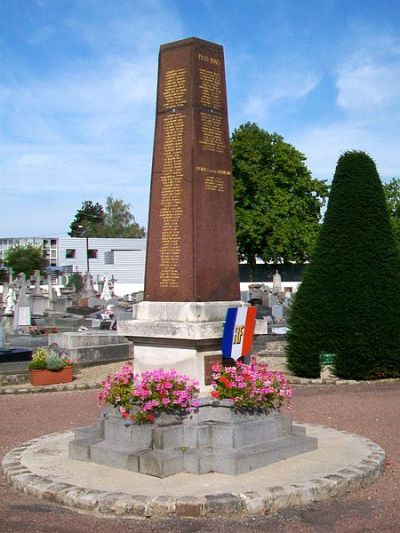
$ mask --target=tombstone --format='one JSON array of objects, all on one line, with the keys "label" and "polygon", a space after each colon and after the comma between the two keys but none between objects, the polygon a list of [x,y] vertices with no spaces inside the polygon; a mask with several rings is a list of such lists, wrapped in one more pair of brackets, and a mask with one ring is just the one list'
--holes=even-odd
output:
[{"label": "tombstone", "polygon": [[2,349],[5,347],[6,337],[6,333],[5,329],[1,323],[0,324],[0,349]]},{"label": "tombstone", "polygon": [[110,286],[110,280],[108,276],[105,276],[103,287],[100,298],[101,299],[107,302],[113,298],[112,292]]},{"label": "tombstone", "polygon": [[240,299],[239,279],[235,231],[223,48],[219,45],[195,38],[191,38],[164,45],[160,48],[155,132],[146,259],[144,301],[133,306],[133,320],[118,322],[118,331],[134,342],[135,370],[139,372],[155,368],[174,368],[199,380],[202,386],[211,379],[211,365],[222,358],[220,350],[223,325],[227,308],[245,305]]},{"label": "tombstone", "polygon": [[275,323],[279,323],[283,321],[283,307],[281,304],[277,304],[272,306],[272,316],[274,320]]},{"label": "tombstone", "polygon": [[40,270],[35,270],[34,273],[35,281],[34,286],[34,290],[33,294],[37,296],[42,296],[41,285],[41,277]]},{"label": "tombstone", "polygon": [[272,291],[269,295],[269,307],[273,308],[272,307],[279,304],[280,302],[280,301],[277,295],[273,292]]},{"label": "tombstone", "polygon": [[24,273],[20,273],[20,282],[21,282],[18,300],[15,308],[14,317],[14,329],[17,330],[21,327],[30,326],[31,324],[31,316],[30,307],[27,294],[26,293],[26,278]]},{"label": "tombstone", "polygon": [[0,307],[5,307],[6,305],[6,300],[8,293],[9,288],[9,284],[7,282],[3,282],[2,288],[3,288],[2,292],[2,296],[1,300],[2,306]]},{"label": "tombstone", "polygon": [[277,269],[275,273],[273,276],[273,284],[272,291],[274,294],[278,294],[283,292],[282,286],[281,283],[281,277],[278,270]]},{"label": "tombstone", "polygon": [[35,269],[35,282],[33,292],[29,295],[29,299],[30,307],[32,315],[43,315],[48,307],[48,300],[42,292],[40,284],[41,280],[40,271]]}]

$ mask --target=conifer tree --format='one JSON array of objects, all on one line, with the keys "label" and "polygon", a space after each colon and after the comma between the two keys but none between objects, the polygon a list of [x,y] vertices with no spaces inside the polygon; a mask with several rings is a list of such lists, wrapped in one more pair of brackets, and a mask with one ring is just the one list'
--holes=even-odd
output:
[{"label": "conifer tree", "polygon": [[336,354],[335,371],[337,376],[350,379],[365,379],[383,376],[397,376],[400,371],[400,260],[388,214],[383,189],[374,162],[366,153],[351,150],[340,156],[333,181],[326,215],[313,254],[293,303],[289,320],[290,330],[288,334],[288,366],[295,374],[307,377],[318,377],[320,370],[320,353],[325,352]]}]

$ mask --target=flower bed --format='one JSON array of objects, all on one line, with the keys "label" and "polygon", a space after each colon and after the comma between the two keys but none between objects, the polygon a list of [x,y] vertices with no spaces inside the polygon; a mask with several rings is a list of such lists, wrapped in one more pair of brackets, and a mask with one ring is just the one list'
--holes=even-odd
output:
[{"label": "flower bed", "polygon": [[213,390],[210,395],[216,399],[226,399],[230,400],[233,408],[242,412],[267,412],[274,409],[280,409],[284,403],[290,404],[290,400],[292,392],[283,374],[278,371],[270,371],[266,364],[258,364],[254,358],[249,366],[238,361],[235,366],[229,367],[224,367],[220,364],[213,365]]},{"label": "flower bed", "polygon": [[102,388],[97,394],[99,399],[111,405],[118,410],[122,417],[136,424],[153,423],[161,413],[173,414],[182,417],[188,415],[198,404],[196,399],[198,392],[198,382],[178,373],[174,370],[166,371],[162,369],[144,372],[140,375],[134,373],[132,365],[127,363],[115,374],[106,378],[102,381]]}]

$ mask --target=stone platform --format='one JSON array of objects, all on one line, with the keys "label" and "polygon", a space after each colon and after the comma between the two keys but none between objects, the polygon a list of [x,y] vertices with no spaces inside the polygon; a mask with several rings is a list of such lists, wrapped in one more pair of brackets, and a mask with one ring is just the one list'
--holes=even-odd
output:
[{"label": "stone platform", "polygon": [[302,428],[292,428],[292,422],[290,418],[274,411],[268,414],[242,414],[234,412],[228,400],[217,401],[210,398],[201,398],[199,408],[190,416],[181,421],[174,415],[163,414],[151,425],[141,426],[130,424],[114,409],[107,409],[101,416],[96,426],[77,430],[75,439],[70,443],[70,458],[78,460],[87,461],[162,478],[183,472],[198,474],[217,472],[230,475],[237,475],[316,449],[318,445],[317,439],[307,436]]},{"label": "stone platform", "polygon": [[306,429],[308,435],[318,440],[318,449],[235,477],[223,474],[211,473],[200,476],[192,474],[182,473],[162,479],[137,473],[70,459],[68,455],[68,447],[75,434],[71,431],[36,438],[9,451],[2,464],[7,481],[17,490],[38,498],[55,502],[83,512],[92,512],[106,516],[123,516],[128,518],[197,517],[223,517],[267,514],[291,507],[307,506],[311,503],[352,493],[374,481],[383,473],[385,453],[379,446],[366,438],[317,425],[293,423],[296,427]]}]

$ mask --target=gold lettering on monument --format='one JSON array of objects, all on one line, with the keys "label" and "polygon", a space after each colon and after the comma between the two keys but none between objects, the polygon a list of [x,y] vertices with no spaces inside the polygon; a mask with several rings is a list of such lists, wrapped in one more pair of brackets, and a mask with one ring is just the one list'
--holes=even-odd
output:
[{"label": "gold lettering on monument", "polygon": [[199,69],[200,77],[200,83],[199,87],[201,91],[200,98],[200,102],[203,106],[212,108],[217,109],[221,109],[221,98],[222,94],[221,81],[221,73],[202,68]]},{"label": "gold lettering on monument", "polygon": [[201,129],[202,137],[199,141],[205,151],[212,151],[220,153],[224,152],[225,146],[222,135],[222,122],[223,118],[220,116],[202,112],[200,113],[201,125]]},{"label": "gold lettering on monument", "polygon": [[228,170],[220,169],[211,169],[208,167],[196,166],[195,169],[196,171],[214,173],[212,174],[217,174],[230,176],[231,174],[232,173]]},{"label": "gold lettering on monument", "polygon": [[206,176],[204,179],[204,184],[205,190],[221,192],[224,192],[224,180],[220,177],[210,176]]},{"label": "gold lettering on monument", "polygon": [[184,106],[187,102],[186,97],[186,69],[182,69],[169,70],[165,74],[165,82],[163,94],[164,100],[163,108],[169,108]]},{"label": "gold lettering on monument", "polygon": [[221,65],[221,59],[203,54],[199,53],[198,55],[198,59],[207,63],[217,65],[217,66]]},{"label": "gold lettering on monument", "polygon": [[179,288],[179,263],[181,255],[180,219],[183,213],[183,149],[184,115],[180,113],[169,114],[163,118],[164,139],[163,150],[163,164],[161,178],[161,197],[160,216],[162,221],[160,255],[160,288]]}]

